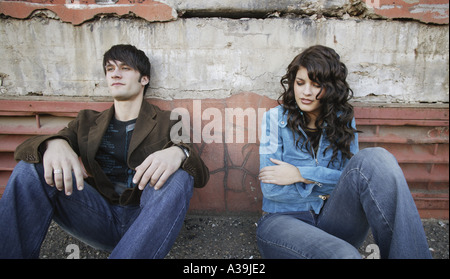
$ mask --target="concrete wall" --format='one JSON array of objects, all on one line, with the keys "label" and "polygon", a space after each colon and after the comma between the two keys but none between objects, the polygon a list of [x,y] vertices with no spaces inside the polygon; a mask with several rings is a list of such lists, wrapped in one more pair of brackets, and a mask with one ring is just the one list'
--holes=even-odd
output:
[{"label": "concrete wall", "polygon": [[[242,92],[252,92],[274,99],[278,97],[281,89],[279,81],[287,66],[294,56],[310,45],[323,44],[336,49],[349,69],[349,81],[354,91],[357,101],[407,104],[426,102],[449,103],[449,51],[448,2],[424,4],[419,1],[397,1],[396,5],[384,5],[382,0],[361,2],[341,0],[325,1],[234,1],[141,1],[145,4],[135,4],[133,11],[137,12],[136,5],[141,5],[150,11],[155,3],[166,12],[170,6],[172,18],[161,19],[125,16],[100,16],[90,20],[91,13],[79,24],[73,24],[62,19],[68,17],[61,9],[68,9],[64,3],[75,1],[55,0],[51,6],[44,0],[22,1],[1,1],[0,6],[0,50],[0,98],[24,98],[30,96],[63,97],[108,97],[101,65],[102,55],[112,44],[131,43],[146,51],[153,64],[151,86],[148,95],[164,99],[203,98],[224,98]],[[32,12],[12,14],[10,4],[22,4],[20,11],[30,6],[33,1]],[[410,20],[388,20],[381,13],[397,9],[397,15],[390,18],[409,18]],[[122,1],[106,6],[96,5],[90,0],[92,9],[99,9],[96,14],[112,5],[123,8]],[[47,9],[35,11],[37,3],[43,3]],[[421,18],[410,6],[415,3],[414,9],[422,9]],[[401,13],[409,7],[409,14]]]}]

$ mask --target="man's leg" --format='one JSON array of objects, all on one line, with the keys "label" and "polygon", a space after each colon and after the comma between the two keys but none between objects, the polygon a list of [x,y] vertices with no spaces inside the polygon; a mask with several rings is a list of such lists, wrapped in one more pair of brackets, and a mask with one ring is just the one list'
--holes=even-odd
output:
[{"label": "man's leg", "polygon": [[28,164],[20,161],[15,168],[9,180],[4,193],[0,201],[0,258],[38,258],[41,245],[44,239],[51,221],[53,213],[52,205],[51,201],[56,194],[57,190],[48,186],[44,187],[43,177],[40,177],[33,164]]},{"label": "man's leg", "polygon": [[124,209],[118,214],[115,206],[110,205],[90,184],[85,183],[83,191],[74,190],[71,196],[64,195],[64,192],[58,192],[58,198],[55,200],[53,220],[65,231],[76,238],[93,247],[104,251],[111,252],[120,240],[121,236],[121,223],[116,220],[121,216],[128,213],[122,211],[131,211],[132,217],[135,210],[130,210]]},{"label": "man's leg", "polygon": [[3,196],[0,201],[0,258],[38,258],[41,246],[53,217],[62,227],[89,244],[105,249],[114,247],[120,238],[112,224],[113,217],[110,211],[108,203],[91,186],[86,183],[83,191],[74,190],[71,196],[66,196],[63,191],[59,191],[45,183],[42,164],[30,164],[23,162],[19,162],[11,176]]},{"label": "man's leg", "polygon": [[147,185],[143,191],[141,198],[141,210],[139,215],[127,231],[111,254],[109,258],[164,258],[171,248],[182,226],[193,192],[193,178],[186,172],[180,169],[173,174],[166,182],[164,186],[158,190],[154,190],[154,188]]}]

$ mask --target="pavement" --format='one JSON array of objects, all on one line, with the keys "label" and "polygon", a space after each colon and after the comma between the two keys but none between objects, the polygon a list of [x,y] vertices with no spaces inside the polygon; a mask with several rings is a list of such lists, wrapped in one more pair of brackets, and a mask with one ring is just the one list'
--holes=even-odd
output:
[{"label": "pavement", "polygon": [[[223,216],[211,215],[194,215],[188,214],[178,237],[166,259],[261,259],[260,255],[256,245],[256,226],[259,216],[255,215],[227,215]],[[97,250],[72,237],[63,231],[56,223],[52,222],[41,249],[40,259],[65,259],[69,258],[92,259],[108,259],[109,253]],[[424,228],[433,259],[449,259],[449,220],[423,219]],[[363,258],[370,258],[372,254],[374,241],[370,233],[359,250]]]}]

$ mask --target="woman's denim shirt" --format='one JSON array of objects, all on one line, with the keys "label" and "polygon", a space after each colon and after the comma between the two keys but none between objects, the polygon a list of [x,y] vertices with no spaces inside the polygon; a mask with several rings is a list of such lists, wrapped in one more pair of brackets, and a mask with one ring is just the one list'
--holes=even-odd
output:
[{"label": "woman's denim shirt", "polygon": [[[323,131],[319,143],[318,150],[313,156],[303,148],[297,147],[291,129],[287,127],[287,111],[285,114],[281,105],[266,112],[263,117],[261,129],[262,133],[260,141],[259,154],[260,152],[260,169],[269,166],[274,165],[269,159],[274,158],[296,166],[305,179],[316,182],[311,184],[306,184],[300,182],[284,186],[260,182],[263,195],[263,211],[271,213],[297,211],[307,211],[312,210],[318,215],[325,201],[319,196],[329,195],[335,187],[348,160],[345,160],[341,165],[341,155],[340,151],[335,162],[329,164],[333,152],[330,148],[324,155],[324,149],[330,144]],[[351,145],[350,150],[354,155],[359,151],[358,141],[358,134],[356,133],[355,138]],[[355,119],[353,119],[351,124],[355,129]],[[299,146],[301,145],[303,139],[300,139]],[[300,127],[300,131],[306,135]]]}]

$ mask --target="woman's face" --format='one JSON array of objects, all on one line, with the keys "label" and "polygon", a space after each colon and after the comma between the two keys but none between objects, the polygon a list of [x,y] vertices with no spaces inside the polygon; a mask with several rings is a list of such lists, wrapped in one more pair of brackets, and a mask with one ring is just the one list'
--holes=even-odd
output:
[{"label": "woman's face", "polygon": [[[317,83],[310,80],[306,68],[300,67],[297,73],[295,82],[294,83],[294,88],[295,98],[297,103],[302,112],[309,114],[312,119],[314,119],[320,114],[321,108],[321,104],[317,97],[317,96],[321,90],[321,86]],[[323,91],[320,95],[319,100],[325,92],[324,88]]]}]

